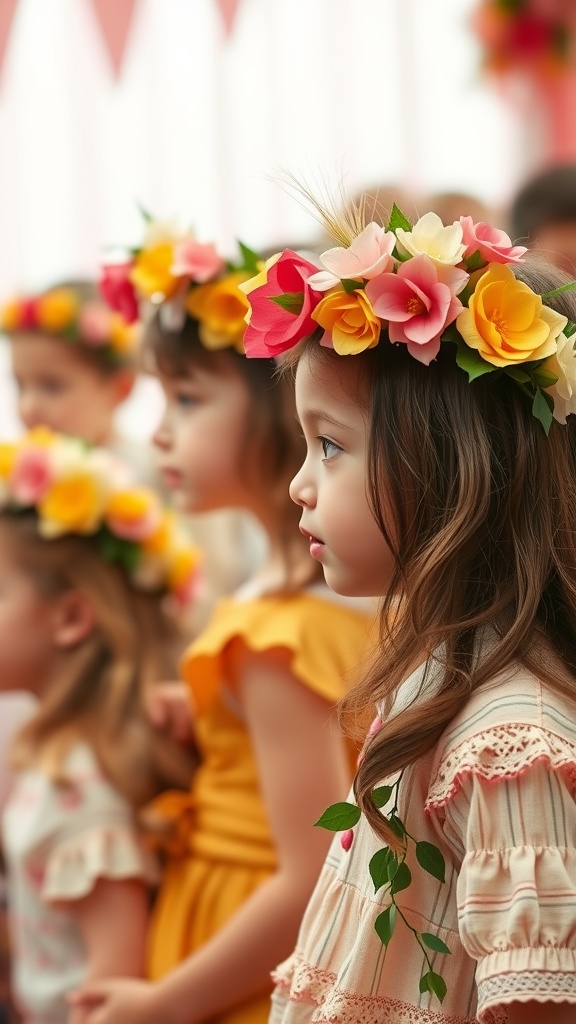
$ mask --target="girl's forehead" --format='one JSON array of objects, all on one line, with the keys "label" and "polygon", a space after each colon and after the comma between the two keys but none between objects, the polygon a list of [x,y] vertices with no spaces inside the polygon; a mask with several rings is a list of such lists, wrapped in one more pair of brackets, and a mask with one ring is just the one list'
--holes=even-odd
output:
[{"label": "girl's forehead", "polygon": [[295,387],[297,412],[301,419],[306,416],[323,417],[334,419],[355,426],[365,421],[366,395],[365,377],[358,362],[354,362],[355,357],[325,356],[318,358],[308,351],[301,358],[296,369]]}]

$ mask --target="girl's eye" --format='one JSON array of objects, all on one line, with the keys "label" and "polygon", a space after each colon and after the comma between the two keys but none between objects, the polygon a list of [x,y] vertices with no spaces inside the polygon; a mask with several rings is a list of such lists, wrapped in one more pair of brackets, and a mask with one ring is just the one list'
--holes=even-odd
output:
[{"label": "girl's eye", "polygon": [[197,404],[198,404],[198,399],[194,396],[188,393],[183,392],[176,394],[176,401],[178,405],[184,408],[189,408]]},{"label": "girl's eye", "polygon": [[329,439],[321,436],[318,439],[322,447],[324,457],[327,461],[339,454],[342,450],[339,446]]}]

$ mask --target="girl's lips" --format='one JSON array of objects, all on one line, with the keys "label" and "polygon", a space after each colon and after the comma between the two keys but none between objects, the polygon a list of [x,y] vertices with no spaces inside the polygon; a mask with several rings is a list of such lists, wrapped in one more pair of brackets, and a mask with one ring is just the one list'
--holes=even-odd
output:
[{"label": "girl's lips", "polygon": [[310,552],[311,556],[318,559],[321,555],[324,549],[324,543],[319,539],[313,535],[307,530],[301,526],[299,528],[304,537],[309,541],[310,547]]},{"label": "girl's lips", "polygon": [[176,490],[181,486],[182,480],[182,474],[177,470],[167,467],[161,469],[161,474],[165,484],[169,490]]}]

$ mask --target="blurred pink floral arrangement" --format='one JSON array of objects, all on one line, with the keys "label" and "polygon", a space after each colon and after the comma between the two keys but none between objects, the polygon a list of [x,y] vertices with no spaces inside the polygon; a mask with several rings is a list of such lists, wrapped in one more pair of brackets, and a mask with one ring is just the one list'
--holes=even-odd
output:
[{"label": "blurred pink floral arrangement", "polygon": [[473,21],[474,28],[484,48],[484,64],[487,69],[498,74],[519,70],[527,70],[545,75],[552,75],[575,63],[576,11],[576,0],[481,0]]}]

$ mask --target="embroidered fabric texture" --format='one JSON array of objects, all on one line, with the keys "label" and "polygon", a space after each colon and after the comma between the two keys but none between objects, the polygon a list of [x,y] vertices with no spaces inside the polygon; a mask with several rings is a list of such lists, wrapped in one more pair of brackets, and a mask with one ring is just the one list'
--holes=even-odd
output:
[{"label": "embroidered fabric texture", "polygon": [[563,973],[548,971],[528,971],[524,972],[514,972],[493,977],[479,982],[478,989],[478,1005],[488,1007],[504,999],[508,1002],[526,997],[526,1001],[531,1000],[546,1002],[557,1002],[566,1001],[576,1004],[576,976],[572,973]]},{"label": "embroidered fabric texture", "polygon": [[527,724],[494,727],[470,737],[450,752],[440,764],[429,789],[426,805],[428,811],[442,808],[455,796],[467,775],[477,775],[488,781],[511,778],[521,775],[537,762],[545,761],[553,771],[563,772],[572,791],[576,789],[576,749],[566,739],[540,727]]},{"label": "embroidered fabric texture", "polygon": [[348,1024],[474,1024],[469,1018],[418,1007],[395,999],[357,995],[336,988],[336,976],[332,973],[301,962],[292,967],[293,959],[280,966],[273,976],[279,992],[291,1003],[309,1003],[317,1007],[310,1018],[311,1024],[339,1024],[344,1021]]}]

